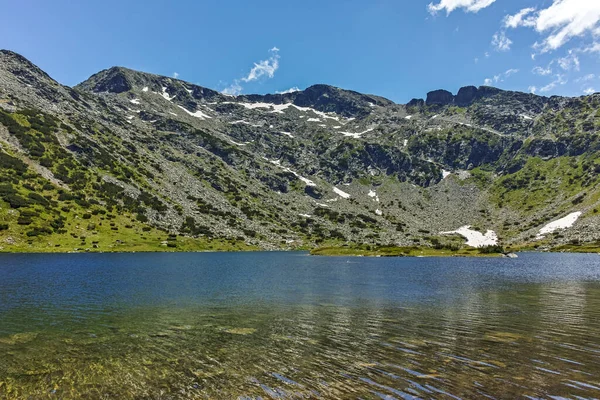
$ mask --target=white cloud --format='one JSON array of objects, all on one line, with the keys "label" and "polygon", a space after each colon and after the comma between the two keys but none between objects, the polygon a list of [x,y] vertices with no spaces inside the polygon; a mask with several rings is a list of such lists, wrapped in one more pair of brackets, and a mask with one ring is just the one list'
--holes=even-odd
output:
[{"label": "white cloud", "polygon": [[175,72],[173,74],[173,78],[177,79],[179,77],[179,73]]},{"label": "white cloud", "polygon": [[595,35],[600,31],[600,1],[596,0],[553,0],[552,4],[546,8],[536,12],[529,9],[523,9],[515,15],[505,17],[504,26],[514,28],[521,26],[531,27],[541,34],[547,34],[541,43],[536,42],[533,47],[542,53],[558,49],[573,38],[582,36],[588,32]]},{"label": "white cloud", "polygon": [[583,49],[583,52],[588,53],[600,53],[600,42],[596,42],[591,45]]},{"label": "white cloud", "polygon": [[563,75],[558,74],[556,75],[555,76],[555,80],[551,82],[545,86],[539,89],[540,92],[547,92],[553,89],[557,86],[566,84],[567,82]]},{"label": "white cloud", "polygon": [[264,76],[266,76],[269,78],[273,78],[276,71],[279,67],[279,50],[277,47],[273,47],[270,51],[271,55],[267,60],[262,60],[257,63],[254,63],[254,66],[246,77],[244,77],[240,80],[247,82],[255,81]]},{"label": "white cloud", "polygon": [[588,95],[592,94],[596,92],[594,88],[590,87],[586,89],[585,88],[584,92],[587,96]]},{"label": "white cloud", "polygon": [[537,87],[535,86],[529,86],[528,89],[529,92],[533,94],[535,94],[537,91]]},{"label": "white cloud", "polygon": [[510,50],[511,44],[513,43],[510,39],[506,37],[505,32],[501,31],[494,34],[491,43],[494,48],[498,51],[506,51]]},{"label": "white cloud", "polygon": [[569,55],[565,57],[557,59],[558,64],[563,70],[567,71],[572,70],[579,71],[580,65],[580,63],[578,57],[571,51],[569,51]]},{"label": "white cloud", "polygon": [[302,90],[297,87],[292,87],[292,88],[282,91],[276,91],[276,94],[287,94],[297,92]]},{"label": "white cloud", "polygon": [[499,75],[494,75],[493,78],[487,78],[483,81],[485,86],[489,86],[493,84],[494,83],[504,82],[504,79],[509,77],[514,74],[518,73],[520,71],[517,69],[509,69],[503,73],[497,74]]},{"label": "white cloud", "polygon": [[243,89],[238,80],[235,80],[234,83],[222,91],[223,94],[236,96],[240,94],[241,94]]},{"label": "white cloud", "polygon": [[504,26],[507,28],[516,28],[519,26],[531,26],[534,22],[532,17],[524,18],[535,11],[535,8],[525,8],[520,11],[516,14],[512,16],[508,15],[504,17]]},{"label": "white cloud", "polygon": [[532,69],[532,73],[536,74],[537,75],[546,76],[551,74],[552,73],[552,69],[549,65],[547,68],[543,68],[539,66],[537,66]]},{"label": "white cloud", "polygon": [[447,14],[449,14],[453,11],[459,8],[464,8],[468,12],[472,12],[476,13],[480,10],[489,6],[495,2],[495,0],[442,0],[437,4],[429,3],[428,8],[429,12],[433,15],[440,11],[445,9]]},{"label": "white cloud", "polygon": [[237,79],[229,86],[222,91],[223,94],[236,96],[242,93],[243,89],[241,82],[250,82],[255,81],[264,76],[268,78],[273,78],[275,73],[279,67],[279,61],[280,57],[278,52],[281,49],[274,47],[268,51],[272,54],[267,60],[262,60],[257,63],[254,63],[254,67],[250,71],[247,76],[242,77],[241,79]]},{"label": "white cloud", "polygon": [[589,74],[587,75],[586,75],[576,79],[575,81],[576,83],[587,82],[592,80],[596,78],[595,74]]}]

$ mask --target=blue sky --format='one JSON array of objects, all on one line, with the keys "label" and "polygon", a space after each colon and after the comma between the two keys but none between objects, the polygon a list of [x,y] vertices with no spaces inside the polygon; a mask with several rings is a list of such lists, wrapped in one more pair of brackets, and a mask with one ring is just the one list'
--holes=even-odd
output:
[{"label": "blue sky", "polygon": [[305,0],[300,2],[261,0],[168,1],[150,0],[63,1],[20,0],[2,3],[3,20],[0,26],[0,47],[21,53],[63,84],[74,85],[100,70],[116,65],[179,78],[213,89],[245,93],[270,93],[296,87],[302,89],[316,83],[325,83],[362,92],[377,94],[403,104],[414,97],[424,97],[428,91],[442,88],[456,92],[460,86],[488,84],[506,89],[536,92],[543,95],[577,95],[600,89],[600,0]]}]

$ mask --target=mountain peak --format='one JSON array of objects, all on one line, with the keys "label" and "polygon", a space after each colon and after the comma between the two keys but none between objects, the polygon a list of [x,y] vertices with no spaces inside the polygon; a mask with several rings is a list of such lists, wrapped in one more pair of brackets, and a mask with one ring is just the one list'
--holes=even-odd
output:
[{"label": "mountain peak", "polygon": [[133,87],[130,77],[132,71],[123,67],[116,66],[103,70],[93,75],[85,81],[76,86],[95,92],[101,92],[120,93],[131,90]]},{"label": "mountain peak", "polygon": [[479,99],[492,96],[504,91],[495,87],[485,86],[481,86],[478,88],[474,86],[464,86],[466,87],[461,87],[456,95],[454,95],[449,91],[442,89],[435,90],[427,93],[427,98],[425,102],[428,106],[435,105],[439,106],[452,105],[456,105],[461,107],[465,107],[471,105],[475,101]]}]

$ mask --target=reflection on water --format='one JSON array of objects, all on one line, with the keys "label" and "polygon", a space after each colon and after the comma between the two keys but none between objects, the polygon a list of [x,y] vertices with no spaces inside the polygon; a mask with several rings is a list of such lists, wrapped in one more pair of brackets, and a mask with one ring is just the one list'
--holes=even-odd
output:
[{"label": "reflection on water", "polygon": [[[285,273],[277,278],[243,274],[246,280],[235,285],[223,281],[223,275],[202,273],[204,285],[211,285],[210,296],[189,297],[184,286],[199,291],[190,275],[180,272],[180,288],[170,280],[174,292],[162,292],[158,301],[136,301],[133,297],[149,299],[147,290],[161,291],[155,282],[149,286],[151,270],[136,283],[113,282],[132,298],[128,307],[121,296],[112,297],[110,279],[97,286],[89,286],[72,291],[76,296],[23,293],[0,283],[0,398],[146,398],[159,399],[218,398],[264,399],[329,398],[396,399],[431,398],[597,398],[600,394],[600,282],[586,270],[580,274],[571,268],[567,277],[557,264],[544,273],[548,260],[531,257],[522,263],[539,263],[537,279],[524,278],[523,270],[483,261],[447,261],[445,266],[438,266],[439,260],[409,261],[369,260],[355,266],[384,276],[374,281],[354,280],[359,270],[344,270],[342,287],[324,284],[306,271]],[[421,283],[437,279],[438,268],[453,269],[470,275],[446,293],[441,286]],[[334,261],[304,257],[296,261],[286,258],[288,264],[333,263],[328,270],[315,275],[328,283],[336,275]],[[43,292],[41,278],[50,276],[45,267],[28,266],[32,278],[18,278],[21,285],[29,282]],[[263,279],[270,279],[271,291],[259,302],[260,295],[252,290]],[[402,290],[412,284],[420,286],[420,296],[403,297],[388,286]],[[237,301],[221,302],[222,290],[239,296]],[[5,282],[17,283],[12,273],[5,273]],[[281,255],[269,255],[273,264],[281,263]],[[281,294],[298,299],[289,303],[281,300]],[[492,276],[486,268],[497,266]],[[253,292],[246,298],[241,292]]]}]

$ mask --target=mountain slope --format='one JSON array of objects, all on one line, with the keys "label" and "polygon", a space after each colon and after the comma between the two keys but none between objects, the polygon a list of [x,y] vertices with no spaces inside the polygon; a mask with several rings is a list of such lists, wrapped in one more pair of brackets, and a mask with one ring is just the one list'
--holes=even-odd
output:
[{"label": "mountain slope", "polygon": [[[181,80],[115,67],[97,73],[72,89],[61,85],[24,58],[10,51],[0,51],[0,246],[5,250],[91,249],[112,250],[133,246],[141,250],[227,248],[305,248],[323,244],[353,243],[442,246],[450,247],[465,243],[461,236],[439,234],[467,225],[496,232],[502,243],[553,246],[577,240],[592,242],[597,240],[598,164],[599,94],[578,98],[544,97],[486,87],[463,87],[456,96],[446,91],[429,92],[426,100],[416,99],[402,106],[385,99],[319,84],[290,94],[229,96]],[[572,229],[537,239],[538,232],[547,223],[573,212],[583,213]]]}]

